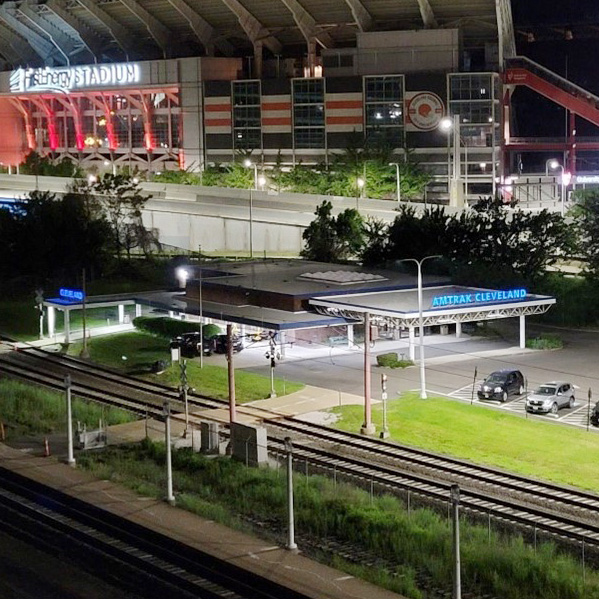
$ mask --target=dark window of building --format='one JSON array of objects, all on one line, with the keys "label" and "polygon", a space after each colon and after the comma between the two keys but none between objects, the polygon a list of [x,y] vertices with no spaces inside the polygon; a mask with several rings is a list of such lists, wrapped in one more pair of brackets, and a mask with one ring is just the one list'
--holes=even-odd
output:
[{"label": "dark window of building", "polygon": [[493,131],[499,134],[499,118],[500,114],[498,76],[490,73],[461,73],[449,75],[449,111],[451,115],[459,115],[460,129],[460,135],[465,145],[477,147],[491,147],[493,140]]},{"label": "dark window of building", "polygon": [[325,115],[324,96],[325,92],[324,79],[319,78],[293,80],[293,111],[294,133],[294,147],[299,149],[316,148],[325,148]]},{"label": "dark window of building", "polygon": [[253,150],[262,148],[262,114],[260,104],[261,100],[260,87],[260,81],[233,81],[232,86],[233,114],[233,147],[238,150]]},{"label": "dark window of building", "polygon": [[404,123],[403,109],[404,105],[404,77],[400,75],[392,75],[388,76],[368,76],[364,78],[365,118],[365,134],[369,141],[375,139],[382,142],[389,143],[396,147],[403,145]]}]

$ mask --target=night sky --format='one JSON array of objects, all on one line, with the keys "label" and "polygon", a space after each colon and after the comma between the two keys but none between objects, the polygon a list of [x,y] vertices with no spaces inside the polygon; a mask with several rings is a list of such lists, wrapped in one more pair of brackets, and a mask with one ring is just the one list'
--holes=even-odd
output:
[{"label": "night sky", "polygon": [[[599,55],[599,0],[511,0],[518,54],[524,55],[599,96],[599,66],[597,62]],[[528,137],[542,136],[551,137],[563,136],[566,128],[566,118],[564,109],[526,88],[518,88],[513,96],[512,103],[517,115],[517,129],[512,133],[517,136]],[[576,118],[577,136],[599,136],[599,129],[581,118]],[[580,155],[579,170],[599,169],[599,158]],[[572,39],[566,40],[563,33],[567,29],[572,30]],[[527,41],[527,32],[534,32],[535,42]],[[542,162],[543,156],[535,157]]]}]

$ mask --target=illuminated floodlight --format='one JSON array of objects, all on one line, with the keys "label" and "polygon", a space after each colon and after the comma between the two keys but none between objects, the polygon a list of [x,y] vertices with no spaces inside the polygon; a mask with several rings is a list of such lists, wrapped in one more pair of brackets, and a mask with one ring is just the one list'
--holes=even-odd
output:
[{"label": "illuminated floodlight", "polygon": [[178,268],[176,272],[177,278],[186,281],[189,275],[188,271],[186,269],[182,268]]},{"label": "illuminated floodlight", "polygon": [[440,120],[439,125],[439,127],[444,131],[449,131],[453,126],[453,120],[449,117],[444,117]]},{"label": "illuminated floodlight", "polygon": [[93,184],[97,182],[97,178],[95,175],[91,174],[87,177],[88,184]]}]

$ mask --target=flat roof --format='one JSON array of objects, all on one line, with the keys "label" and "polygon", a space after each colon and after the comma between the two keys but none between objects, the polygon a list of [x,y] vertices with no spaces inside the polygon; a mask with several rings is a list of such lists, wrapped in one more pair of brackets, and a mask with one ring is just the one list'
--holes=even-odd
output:
[{"label": "flat roof", "polygon": [[182,312],[199,316],[201,312],[203,317],[232,322],[274,330],[287,330],[345,325],[360,322],[358,320],[340,315],[324,315],[314,312],[291,312],[248,305],[240,306],[204,301],[202,303],[201,309],[198,301],[187,299],[183,292],[150,292],[135,295],[135,301],[140,304],[163,310]]},{"label": "flat roof", "polygon": [[[335,264],[295,259],[268,259],[263,261],[248,261],[209,263],[200,266],[196,264],[181,266],[189,272],[188,284],[199,281],[201,269],[203,284],[215,284],[225,287],[243,288],[283,294],[304,299],[335,294],[352,294],[358,292],[378,292],[388,290],[413,288],[417,283],[415,268],[408,264],[404,265],[401,270],[365,267],[357,264]],[[425,274],[423,278],[423,286],[444,284],[449,282],[446,275]]]}]

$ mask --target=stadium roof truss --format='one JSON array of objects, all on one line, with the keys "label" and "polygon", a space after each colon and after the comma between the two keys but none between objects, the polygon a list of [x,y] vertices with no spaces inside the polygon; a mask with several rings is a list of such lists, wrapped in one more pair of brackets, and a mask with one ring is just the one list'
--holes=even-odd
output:
[{"label": "stadium roof truss", "polygon": [[[14,0],[0,4],[0,23],[3,33],[0,43],[0,57],[13,66],[24,66],[35,62],[52,66],[84,63],[191,56],[215,53],[243,56],[263,45],[273,54],[297,55],[298,47],[319,45],[323,47],[354,45],[358,32],[447,28],[460,27],[464,47],[480,46],[488,41],[499,43],[501,52],[508,56],[515,54],[514,31],[509,0],[355,0],[213,0],[60,0]],[[24,53],[14,51],[18,39],[32,49]],[[11,43],[1,43],[11,37]]]}]

